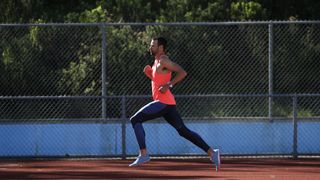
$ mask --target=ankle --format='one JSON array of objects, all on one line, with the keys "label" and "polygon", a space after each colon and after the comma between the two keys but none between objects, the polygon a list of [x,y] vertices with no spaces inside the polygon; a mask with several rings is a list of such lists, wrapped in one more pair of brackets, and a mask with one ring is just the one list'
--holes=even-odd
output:
[{"label": "ankle", "polygon": [[210,148],[207,152],[207,153],[211,158],[213,156],[214,152],[212,148]]},{"label": "ankle", "polygon": [[140,152],[140,156],[146,156],[147,154],[147,150],[145,149],[141,149]]}]

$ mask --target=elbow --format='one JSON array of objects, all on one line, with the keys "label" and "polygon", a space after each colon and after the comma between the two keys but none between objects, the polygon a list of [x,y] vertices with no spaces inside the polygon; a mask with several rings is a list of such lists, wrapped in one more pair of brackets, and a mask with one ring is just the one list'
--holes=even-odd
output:
[{"label": "elbow", "polygon": [[185,71],[182,72],[184,78],[185,77],[187,76],[187,72]]}]

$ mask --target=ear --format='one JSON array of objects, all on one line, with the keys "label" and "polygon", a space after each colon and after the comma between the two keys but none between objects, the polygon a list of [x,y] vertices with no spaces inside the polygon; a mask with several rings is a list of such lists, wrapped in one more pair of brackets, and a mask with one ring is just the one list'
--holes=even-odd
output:
[{"label": "ear", "polygon": [[159,50],[164,51],[163,45],[159,45]]}]

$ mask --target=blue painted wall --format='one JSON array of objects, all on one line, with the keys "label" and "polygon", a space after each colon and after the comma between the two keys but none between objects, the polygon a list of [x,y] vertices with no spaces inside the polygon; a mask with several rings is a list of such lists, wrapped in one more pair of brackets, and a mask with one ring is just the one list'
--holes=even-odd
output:
[{"label": "blue painted wall", "polygon": [[[32,124],[10,125],[0,125],[0,156],[65,156],[65,154],[79,156],[97,156],[114,155],[118,156],[122,154],[121,129],[121,124],[114,124],[48,124],[36,125]],[[279,120],[272,123],[265,121],[250,121],[246,120],[232,121],[204,121],[195,120],[185,122],[190,129],[200,134],[209,145],[221,148],[223,154],[290,154],[293,150],[293,126],[291,121],[285,120]],[[172,127],[163,121],[158,121],[144,124],[147,144],[150,154],[205,154],[200,149],[181,137]],[[302,121],[300,120],[298,124],[298,153],[316,153],[320,154],[320,143],[319,139],[320,133],[320,121]],[[130,123],[128,122],[126,129],[126,154],[135,156],[138,152],[138,146]]]}]

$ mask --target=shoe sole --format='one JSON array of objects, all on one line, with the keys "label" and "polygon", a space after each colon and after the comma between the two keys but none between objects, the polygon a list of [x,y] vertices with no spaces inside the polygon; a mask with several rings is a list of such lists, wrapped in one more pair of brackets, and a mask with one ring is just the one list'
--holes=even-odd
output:
[{"label": "shoe sole", "polygon": [[141,166],[141,165],[146,163],[150,161],[152,159],[149,159],[139,164],[133,165],[130,164],[129,167],[134,167]]}]

